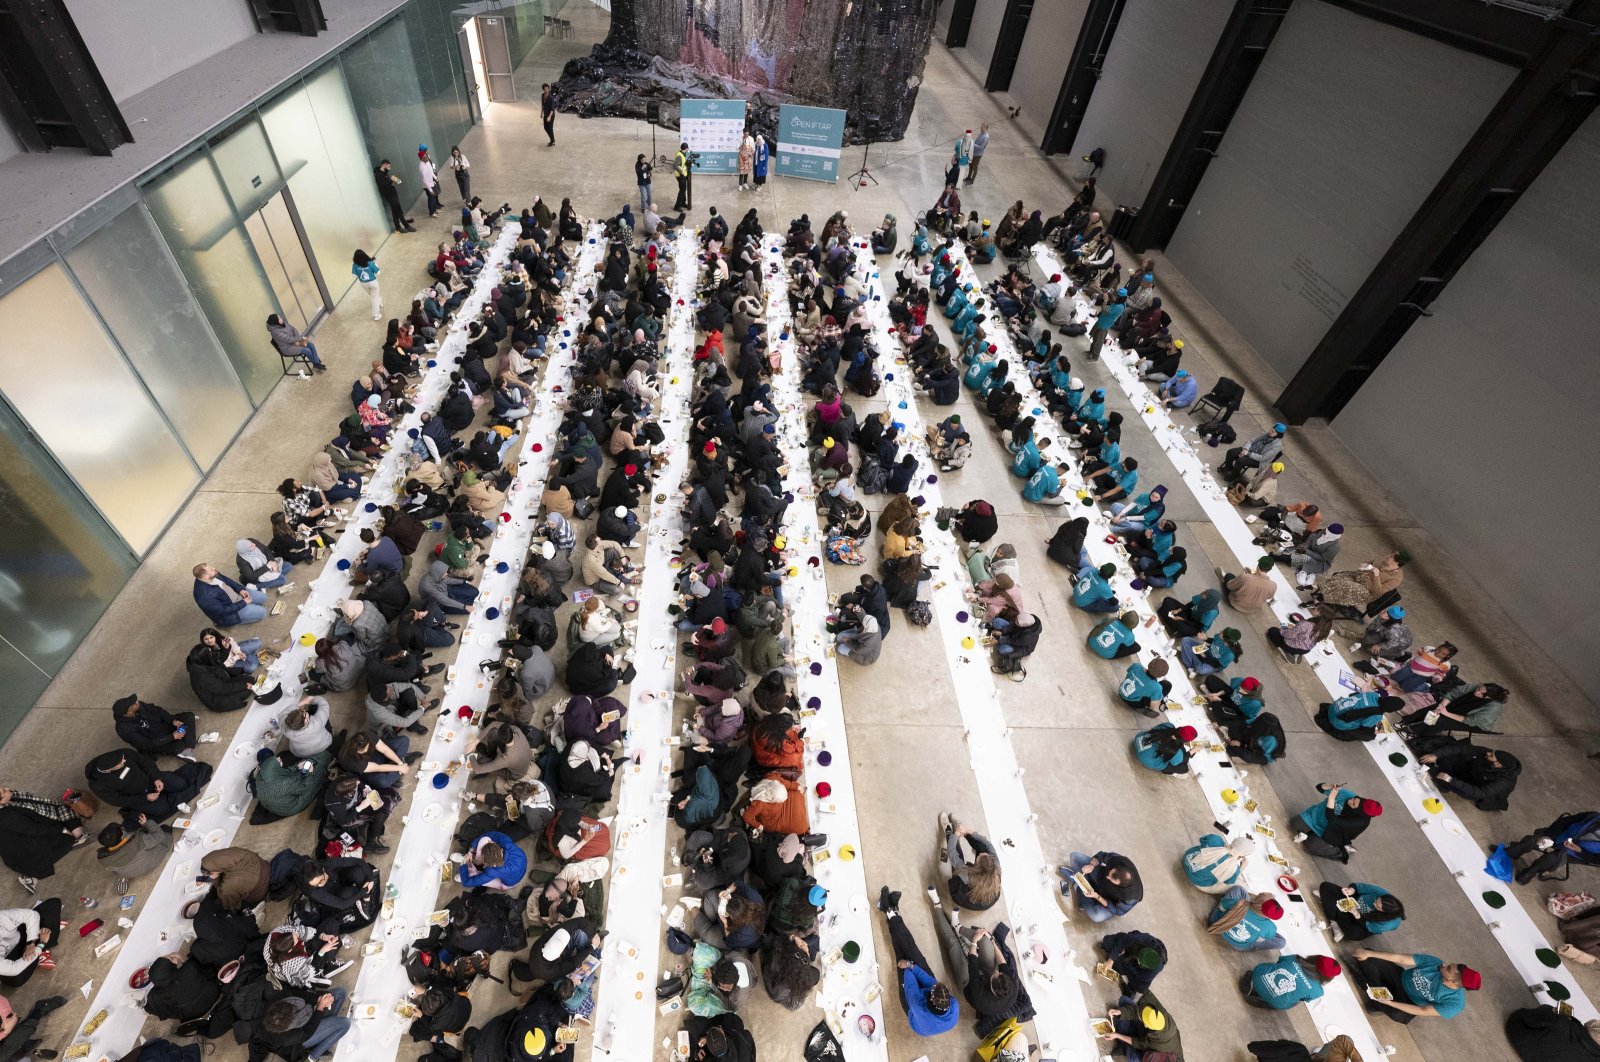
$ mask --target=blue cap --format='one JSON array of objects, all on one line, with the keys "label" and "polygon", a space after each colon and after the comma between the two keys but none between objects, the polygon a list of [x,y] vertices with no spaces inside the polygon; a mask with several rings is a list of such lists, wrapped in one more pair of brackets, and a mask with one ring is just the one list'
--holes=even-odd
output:
[{"label": "blue cap", "polygon": [[1126,288],[1118,288],[1116,291],[1117,296],[1122,297],[1126,297],[1128,293]]},{"label": "blue cap", "polygon": [[428,146],[424,143],[420,143],[418,149],[420,151],[428,151]]},{"label": "blue cap", "polygon": [[824,888],[819,885],[813,885],[808,892],[808,901],[810,905],[819,909],[825,907],[827,899],[828,893]]},{"label": "blue cap", "polygon": [[1153,274],[1149,273],[1144,273],[1141,279],[1146,282],[1153,282]]},{"label": "blue cap", "polygon": [[1273,432],[1280,434],[1285,434],[1287,430],[1287,426],[1280,422],[1273,425]]},{"label": "blue cap", "polygon": [[1186,370],[1179,369],[1175,371],[1174,378],[1180,378],[1184,377],[1188,375]]},{"label": "blue cap", "polygon": [[1386,614],[1389,618],[1397,620],[1404,618],[1407,612],[1401,607],[1396,605],[1388,608]]}]

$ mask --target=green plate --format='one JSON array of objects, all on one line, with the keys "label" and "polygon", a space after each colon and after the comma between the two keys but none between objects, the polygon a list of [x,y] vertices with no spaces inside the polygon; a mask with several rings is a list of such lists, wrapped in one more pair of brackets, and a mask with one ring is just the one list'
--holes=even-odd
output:
[{"label": "green plate", "polygon": [[1546,993],[1552,998],[1559,1002],[1570,1000],[1570,992],[1565,985],[1556,981],[1547,981],[1545,984]]},{"label": "green plate", "polygon": [[1397,752],[1390,754],[1388,758],[1392,765],[1399,767],[1406,765],[1409,761],[1408,757],[1404,754]]},{"label": "green plate", "polygon": [[1504,907],[1507,901],[1504,896],[1496,891],[1490,890],[1482,894],[1485,903],[1490,907],[1494,909],[1499,909]]},{"label": "green plate", "polygon": [[1553,969],[1560,966],[1560,959],[1558,955],[1554,950],[1546,948],[1540,948],[1536,950],[1536,956],[1541,963],[1547,967]]}]

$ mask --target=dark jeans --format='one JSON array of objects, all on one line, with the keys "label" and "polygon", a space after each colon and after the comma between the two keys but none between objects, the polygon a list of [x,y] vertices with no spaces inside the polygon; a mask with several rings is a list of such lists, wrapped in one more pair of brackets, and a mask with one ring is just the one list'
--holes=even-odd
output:
[{"label": "dark jeans", "polygon": [[358,498],[361,492],[361,481],[359,475],[349,472],[339,474],[339,479],[335,486],[323,491],[324,497],[331,502],[336,502]]},{"label": "dark jeans", "polygon": [[[891,915],[886,918],[894,957],[897,963],[903,959],[924,970],[931,971],[931,967],[922,953],[909,929],[899,915]],[[900,998],[903,1007],[909,1015],[909,1004],[901,987]],[[900,972],[896,970],[896,980],[901,981]]]},{"label": "dark jeans", "polygon": [[1342,886],[1331,882],[1323,882],[1318,889],[1318,896],[1326,918],[1338,926],[1343,933],[1346,940],[1355,941],[1365,940],[1374,935],[1357,915],[1347,913],[1338,909],[1337,902],[1344,897]]},{"label": "dark jeans", "polygon": [[1389,990],[1397,1002],[1413,1002],[1405,990],[1406,969],[1396,964],[1383,959],[1364,959],[1349,963],[1354,978],[1363,989],[1361,998],[1367,1012],[1379,1012],[1399,1024],[1410,1024],[1416,1016],[1392,1008],[1366,997],[1364,989],[1371,987],[1383,987]]},{"label": "dark jeans", "polygon": [[164,786],[156,800],[143,802],[131,810],[142,812],[150,818],[159,821],[172,817],[178,811],[177,804],[188,802],[199,793],[210,779],[213,769],[208,763],[186,763],[175,771],[163,772],[159,776]]},{"label": "dark jeans", "polygon": [[1306,833],[1306,839],[1300,843],[1304,849],[1316,857],[1333,860],[1343,864],[1348,863],[1349,855],[1345,849],[1332,844],[1310,830],[1305,821],[1297,814],[1290,821],[1291,827],[1298,833]]},{"label": "dark jeans", "polygon": [[[34,909],[39,915],[41,933],[48,930],[51,939],[48,944],[41,942],[40,948],[58,947],[60,942],[60,928],[62,905],[59,898],[51,898],[35,904]],[[18,987],[27,983],[38,969],[37,954],[35,960],[18,973],[0,978],[0,984],[9,987]],[[19,959],[27,948],[27,941],[21,940],[6,954],[7,959]],[[14,1030],[11,1036],[16,1036],[18,1030]],[[30,1012],[30,1020],[34,1015]]]}]

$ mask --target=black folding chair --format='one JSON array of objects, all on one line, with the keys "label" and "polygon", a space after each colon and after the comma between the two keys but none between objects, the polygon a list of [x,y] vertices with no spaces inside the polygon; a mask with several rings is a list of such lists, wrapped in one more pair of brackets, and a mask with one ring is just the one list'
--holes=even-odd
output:
[{"label": "black folding chair", "polygon": [[1241,407],[1245,392],[1243,386],[1228,377],[1221,377],[1211,391],[1196,401],[1189,411],[1190,417],[1197,417],[1203,412],[1209,410],[1215,415],[1204,418],[1209,422],[1213,420],[1225,422]]}]

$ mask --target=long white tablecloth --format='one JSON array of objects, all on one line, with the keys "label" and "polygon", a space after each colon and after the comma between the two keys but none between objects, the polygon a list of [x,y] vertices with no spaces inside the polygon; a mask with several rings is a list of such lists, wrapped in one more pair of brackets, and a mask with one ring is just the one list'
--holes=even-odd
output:
[{"label": "long white tablecloth", "polygon": [[638,628],[624,751],[625,765],[619,787],[605,925],[608,936],[596,994],[594,1059],[643,1059],[652,1057],[656,1001],[654,993],[661,950],[666,837],[670,826],[669,807],[677,630],[668,608],[675,599],[673,560],[685,536],[679,487],[688,466],[696,264],[694,231],[680,227],[673,243],[673,302],[665,334],[665,363],[660,375],[659,422],[666,440],[668,462],[654,475],[652,508],[645,536],[644,574],[638,593]]},{"label": "long white tablecloth", "polygon": [[[1298,890],[1284,890],[1277,882],[1279,875],[1296,868],[1269,832],[1287,828],[1287,824],[1272,825],[1271,816],[1261,810],[1249,811],[1251,771],[1235,767],[1226,754],[1209,748],[1226,742],[1197,701],[1204,700],[1178,658],[1178,647],[1159,622],[1146,593],[1131,586],[1135,574],[1123,547],[1106,542],[1111,522],[1097,505],[1066,505],[1057,510],[1065,517],[1087,516],[1091,527],[1085,543],[1093,565],[1116,564],[1117,574],[1110,582],[1120,602],[1139,615],[1141,624],[1136,633],[1141,647],[1137,659],[1146,663],[1159,654],[1172,665],[1167,677],[1172,684],[1167,720],[1176,726],[1192,726],[1201,734],[1193,748],[1189,775],[1198,785],[1216,821],[1228,827],[1230,837],[1249,833],[1258,841],[1258,856],[1246,862],[1245,880],[1250,892],[1283,895],[1284,916],[1276,925],[1285,940],[1283,954],[1332,954],[1335,948],[1315,927],[1317,921]],[[1071,460],[1064,432],[1052,419],[1003,326],[990,335],[999,356],[1014,368],[1007,378],[1015,384],[1025,410],[1036,419],[1035,438],[1051,440],[1050,452],[1071,466],[1061,485],[1066,493],[1088,493],[1088,488]],[[1351,982],[1343,977],[1327,984],[1322,997],[1307,1004],[1307,1009],[1326,1040],[1341,1033],[1352,1036],[1365,1056],[1380,1057],[1380,1044]],[[1108,664],[1107,686],[1116,686],[1122,675],[1110,668],[1125,668],[1134,658]],[[962,248],[951,248],[952,259],[977,278]],[[1226,789],[1238,794],[1232,805],[1222,795]]]},{"label": "long white tablecloth", "polygon": [[[1046,853],[1026,791],[1023,771],[1014,749],[974,609],[965,595],[973,587],[951,532],[939,530],[930,515],[943,505],[937,466],[926,445],[926,426],[918,408],[910,366],[883,363],[900,355],[885,299],[885,288],[867,241],[859,241],[857,253],[868,298],[867,309],[884,379],[882,390],[894,420],[901,424],[902,453],[909,449],[918,458],[920,482],[910,493],[923,496],[924,561],[937,568],[930,600],[951,678],[986,821],[1002,867],[1004,903],[1014,935],[1013,947],[1037,1012],[1034,1021],[1043,1060],[1090,1060],[1101,1055],[1090,1029],[1090,1015],[1078,980],[1088,984],[1089,976],[1066,935],[1055,864]],[[1031,949],[1035,942],[1044,946],[1046,962],[1036,962]]]},{"label": "long white tablecloth", "polygon": [[[783,590],[790,617],[797,671],[795,687],[808,737],[804,774],[811,828],[827,834],[829,858],[812,866],[815,878],[830,894],[819,927],[822,978],[816,998],[850,1059],[881,1060],[888,1058],[872,922],[873,899],[867,889],[860,827],[836,657],[831,654],[826,622],[830,607],[825,568],[825,533],[819,523],[809,465],[806,399],[799,386],[803,374],[792,328],[781,239],[769,236],[762,256],[766,267],[767,343],[781,358],[781,372],[771,381],[780,416],[776,432],[788,470],[783,483],[790,500],[782,524],[790,567],[784,573]],[[842,948],[853,941],[860,953],[853,964],[840,958]],[[863,1014],[871,1016],[874,1034],[864,1034],[858,1021]],[[818,797],[817,784],[826,780],[832,792],[825,798]],[[827,751],[831,762],[824,767],[817,758],[819,752]],[[856,852],[855,858],[842,858],[841,851]]]},{"label": "long white tablecloth", "polygon": [[392,502],[404,478],[410,429],[420,428],[422,412],[435,410],[443,399],[454,362],[466,346],[465,328],[483,306],[517,240],[518,230],[513,224],[495,240],[471,292],[459,308],[447,335],[443,333],[417,389],[413,411],[392,425],[390,439],[395,443],[366,481],[343,535],[332,549],[322,573],[308,585],[307,597],[292,627],[290,647],[267,670],[266,688],[281,684],[283,697],[272,705],[252,704],[241,718],[233,740],[221,754],[210,783],[194,803],[192,812],[175,821],[186,826],[163,870],[146,887],[142,905],[109,967],[89,1008],[86,1025],[104,1012],[105,1018],[87,1038],[91,1057],[118,1057],[132,1048],[146,1018],[139,1004],[143,995],[128,986],[134,973],[166,953],[179,950],[194,934],[181,912],[187,902],[204,894],[209,887],[195,883],[203,855],[232,842],[251,803],[246,781],[256,764],[255,749],[277,745],[280,717],[296,705],[316,640],[331,630],[338,602],[349,595],[353,569],[364,547],[358,532],[379,522],[378,507]]},{"label": "long white tablecloth", "polygon": [[[501,659],[498,641],[506,636],[516,591],[538,521],[540,499],[554,459],[557,431],[566,403],[565,394],[584,312],[574,299],[588,300],[593,287],[595,266],[604,250],[599,225],[590,226],[566,287],[567,307],[556,323],[555,349],[547,354],[541,395],[536,395],[533,412],[520,425],[522,447],[517,468],[484,563],[479,596],[463,626],[455,659],[447,670],[444,694],[405,814],[387,883],[392,896],[364,945],[351,998],[352,1031],[338,1043],[335,1058],[341,1062],[365,1055],[389,1056],[397,1048],[410,1021],[395,1011],[412,989],[403,965],[408,944],[430,931],[429,915],[440,907],[441,870],[448,865],[471,773],[464,761],[475,745],[483,711],[491,700],[493,680],[480,669],[481,662]],[[368,953],[379,942],[382,950]]]},{"label": "long white tablecloth", "polygon": [[[1550,994],[1552,982],[1568,995],[1576,1017],[1589,1022],[1600,1015],[1517,898],[1511,886],[1485,874],[1485,850],[1469,832],[1404,743],[1395,734],[1382,734],[1364,746],[1405,810],[1447,866],[1474,909],[1540,1002],[1559,1002]],[[1101,362],[1133,404],[1138,418],[1149,429],[1240,564],[1249,569],[1262,554],[1253,533],[1195,449],[1194,436],[1178,428],[1111,341]],[[1351,692],[1339,680],[1354,674],[1347,660],[1327,641],[1305,658],[1332,701]],[[1298,591],[1277,569],[1271,574],[1279,589],[1272,611],[1282,623],[1298,608]],[[1058,259],[1040,244],[1033,255],[1046,275],[1063,272]],[[1432,813],[1422,803],[1429,798],[1441,800],[1442,809]],[[1092,312],[1085,298],[1074,299],[1079,315]],[[1486,900],[1492,894],[1505,903],[1496,909]]]}]

